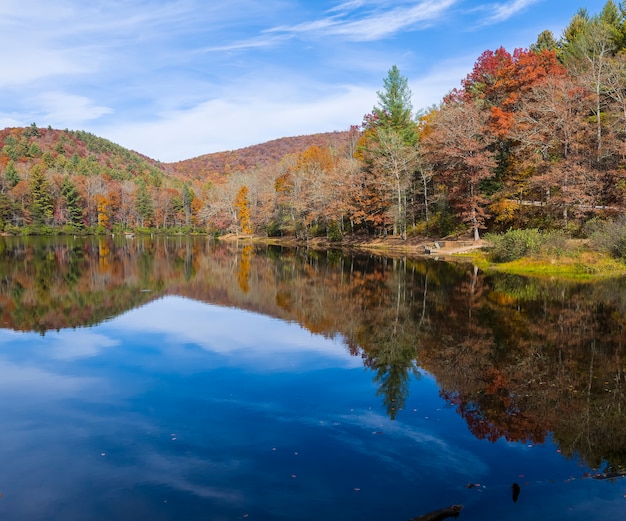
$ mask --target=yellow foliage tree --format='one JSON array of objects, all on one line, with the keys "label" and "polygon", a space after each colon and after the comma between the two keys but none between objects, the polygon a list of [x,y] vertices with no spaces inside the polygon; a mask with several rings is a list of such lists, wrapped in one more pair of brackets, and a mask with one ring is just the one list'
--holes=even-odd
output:
[{"label": "yellow foliage tree", "polygon": [[98,220],[98,225],[104,228],[108,228],[109,222],[109,209],[110,203],[109,199],[105,196],[101,194],[97,194],[96,197],[97,208]]},{"label": "yellow foliage tree", "polygon": [[252,228],[250,218],[248,195],[248,188],[244,185],[238,191],[234,204],[237,213],[237,217],[240,225],[241,233],[246,234],[252,233]]}]

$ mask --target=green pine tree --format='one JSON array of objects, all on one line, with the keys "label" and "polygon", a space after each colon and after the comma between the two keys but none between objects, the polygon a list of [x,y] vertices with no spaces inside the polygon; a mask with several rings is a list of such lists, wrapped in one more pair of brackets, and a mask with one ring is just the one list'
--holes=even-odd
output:
[{"label": "green pine tree", "polygon": [[30,175],[31,194],[32,194],[31,214],[33,219],[33,223],[39,225],[48,224],[51,220],[53,216],[53,210],[54,206],[48,183],[41,165],[36,165],[31,168]]},{"label": "green pine tree", "polygon": [[13,160],[10,160],[7,165],[4,174],[8,184],[9,188],[13,188],[21,180],[18,173]]},{"label": "green pine tree", "polygon": [[395,64],[388,72],[387,77],[383,80],[384,90],[377,92],[378,100],[377,106],[373,108],[373,113],[378,119],[380,125],[391,129],[399,133],[406,144],[414,145],[417,141],[417,128],[412,115],[413,108],[411,99],[412,93],[408,85],[408,81],[406,77],[402,76],[397,66]]},{"label": "green pine tree", "polygon": [[84,227],[83,212],[80,202],[80,195],[75,186],[70,179],[69,176],[66,176],[61,187],[61,194],[65,200],[66,207],[68,212],[68,224],[78,227]]},{"label": "green pine tree", "polygon": [[146,226],[150,225],[152,220],[154,211],[153,202],[145,182],[141,179],[138,183],[138,188],[136,194],[136,209],[140,219],[141,226]]},{"label": "green pine tree", "polygon": [[538,37],[536,42],[530,46],[530,50],[536,53],[539,53],[543,51],[558,51],[559,45],[552,32],[548,30],[544,30]]},{"label": "green pine tree", "polygon": [[192,214],[191,205],[195,195],[189,184],[184,184],[182,192],[182,201],[184,210],[185,220],[185,225],[188,226],[190,222],[191,214]]}]

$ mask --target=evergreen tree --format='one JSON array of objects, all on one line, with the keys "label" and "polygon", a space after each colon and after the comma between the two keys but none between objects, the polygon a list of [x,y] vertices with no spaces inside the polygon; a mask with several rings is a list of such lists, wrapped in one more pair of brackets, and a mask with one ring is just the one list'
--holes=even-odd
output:
[{"label": "evergreen tree", "polygon": [[608,28],[610,34],[615,46],[615,52],[617,52],[623,48],[626,42],[625,38],[626,36],[624,32],[625,28],[624,23],[624,12],[617,6],[613,0],[608,0],[597,19]]},{"label": "evergreen tree", "polygon": [[548,30],[546,30],[539,34],[536,42],[530,46],[530,50],[536,53],[539,53],[546,50],[551,51],[558,51],[559,45],[552,32]]},{"label": "evergreen tree", "polygon": [[576,41],[580,36],[584,34],[590,21],[589,15],[586,9],[582,8],[572,17],[569,24],[562,33],[561,44],[562,52],[561,57],[564,58],[567,54],[569,49]]},{"label": "evergreen tree", "polygon": [[369,191],[367,196],[368,204],[372,209],[369,217],[383,233],[387,233],[387,224],[393,224],[393,234],[406,238],[407,228],[407,209],[413,196],[410,190],[416,167],[418,127],[413,118],[411,95],[407,79],[401,75],[399,69],[394,64],[384,81],[384,89],[378,92],[378,103],[370,115],[366,116],[364,126],[365,131],[361,143],[360,155],[366,169],[368,187],[363,192]]},{"label": "evergreen tree", "polygon": [[194,199],[195,195],[189,184],[184,184],[182,192],[182,201],[184,210],[185,220],[185,225],[187,226],[189,225],[192,212],[191,206]]},{"label": "evergreen tree", "polygon": [[5,194],[0,194],[0,229],[4,229],[4,226],[9,223],[15,209],[15,204],[11,198]]},{"label": "evergreen tree", "polygon": [[140,219],[141,226],[147,226],[151,224],[152,218],[154,213],[153,202],[151,198],[146,184],[143,180],[139,180],[136,195],[136,209]]},{"label": "evergreen tree", "polygon": [[40,148],[37,144],[37,143],[33,141],[29,145],[27,153],[27,157],[31,158],[35,158],[39,157],[42,153],[41,149]]},{"label": "evergreen tree", "polygon": [[17,140],[14,136],[10,135],[5,138],[3,147],[2,152],[6,154],[12,161],[18,160],[19,154],[17,148],[18,142],[17,144]]},{"label": "evergreen tree", "polygon": [[75,186],[70,179],[69,176],[66,176],[61,187],[61,194],[65,200],[66,207],[68,212],[68,223],[81,228],[84,224],[83,219],[83,212],[80,203],[80,196]]},{"label": "evergreen tree", "polygon": [[23,134],[24,137],[39,137],[40,133],[38,128],[35,122],[33,122],[30,126],[24,129]]},{"label": "evergreen tree", "polygon": [[13,188],[20,180],[18,173],[13,160],[10,160],[7,165],[4,174],[8,184],[9,188]]},{"label": "evergreen tree", "polygon": [[33,223],[39,225],[48,224],[51,220],[53,216],[53,200],[45,174],[41,165],[36,165],[31,168],[30,175],[30,184],[32,197],[31,212]]},{"label": "evergreen tree", "polygon": [[417,142],[417,129],[412,117],[413,108],[411,99],[412,93],[408,85],[407,79],[401,75],[398,68],[395,64],[388,72],[387,77],[383,80],[384,86],[384,90],[377,92],[378,100],[378,104],[373,110],[373,114],[379,124],[383,127],[390,128],[401,134],[402,137],[406,144],[412,145]]}]

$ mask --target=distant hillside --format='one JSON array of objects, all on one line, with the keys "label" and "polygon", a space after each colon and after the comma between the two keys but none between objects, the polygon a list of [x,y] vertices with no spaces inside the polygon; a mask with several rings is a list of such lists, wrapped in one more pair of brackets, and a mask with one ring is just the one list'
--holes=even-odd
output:
[{"label": "distant hillside", "polygon": [[39,128],[35,124],[25,128],[7,128],[0,130],[0,172],[4,169],[11,160],[22,177],[27,177],[29,169],[34,165],[41,164],[47,170],[68,173],[74,175],[103,175],[112,179],[123,180],[132,180],[138,176],[153,175],[159,176],[165,173],[163,166],[157,161],[87,132]]},{"label": "distant hillside", "polygon": [[301,152],[312,146],[325,147],[334,147],[342,150],[348,143],[350,134],[347,130],[342,132],[331,132],[282,138],[236,150],[213,153],[174,163],[167,164],[167,168],[174,174],[178,176],[190,177],[194,179],[203,179],[207,177],[217,177],[232,172],[270,165],[278,162],[286,155]]},{"label": "distant hillside", "polygon": [[[233,196],[227,188],[241,182],[240,172],[250,170],[253,177],[262,173],[254,170],[259,165],[271,171],[285,155],[302,153],[313,145],[326,150],[330,147],[343,151],[348,143],[349,132],[340,132],[285,138],[233,151],[210,154],[178,163],[162,163],[87,132],[41,128],[34,124],[24,128],[7,128],[0,130],[0,233],[15,234],[50,234],[58,230],[73,234],[146,228],[216,230],[237,230],[237,216],[231,211]],[[273,194],[273,181],[269,180],[267,185]]]},{"label": "distant hillside", "polygon": [[302,152],[311,146],[343,148],[349,143],[349,132],[331,132],[282,138],[235,150],[212,153],[173,163],[162,163],[88,132],[42,128],[32,125],[25,128],[5,128],[0,130],[0,172],[5,168],[9,161],[13,161],[23,177],[27,176],[28,169],[34,164],[43,163],[46,168],[81,175],[104,175],[112,179],[127,180],[147,176],[173,176],[180,181],[221,177],[230,173],[278,163],[286,155]]}]

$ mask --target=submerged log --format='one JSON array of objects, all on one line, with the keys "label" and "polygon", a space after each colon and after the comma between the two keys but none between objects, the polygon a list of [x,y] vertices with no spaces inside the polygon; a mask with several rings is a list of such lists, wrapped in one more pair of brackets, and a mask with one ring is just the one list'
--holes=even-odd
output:
[{"label": "submerged log", "polygon": [[462,505],[451,505],[451,506],[430,512],[411,519],[410,521],[440,521],[445,519],[449,517],[458,517],[459,514],[463,507]]}]

